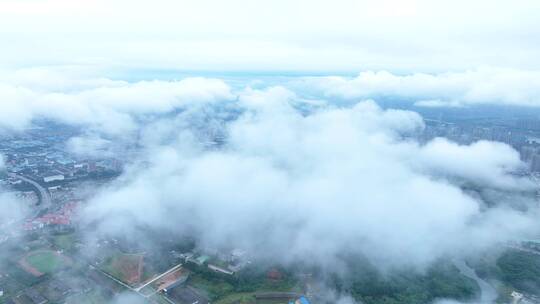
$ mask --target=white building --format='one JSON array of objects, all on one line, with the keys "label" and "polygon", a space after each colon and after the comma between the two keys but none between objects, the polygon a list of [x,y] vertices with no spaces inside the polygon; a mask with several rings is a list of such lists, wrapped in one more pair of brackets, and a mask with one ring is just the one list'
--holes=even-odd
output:
[{"label": "white building", "polygon": [[55,181],[61,181],[65,179],[64,175],[58,174],[59,175],[54,175],[48,176],[43,178],[44,182],[47,183]]}]

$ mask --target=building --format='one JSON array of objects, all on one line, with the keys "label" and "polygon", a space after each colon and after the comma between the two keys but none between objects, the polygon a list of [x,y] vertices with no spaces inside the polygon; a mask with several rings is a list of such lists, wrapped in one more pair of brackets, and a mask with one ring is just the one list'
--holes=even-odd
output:
[{"label": "building", "polygon": [[52,175],[44,177],[43,180],[45,183],[49,183],[55,181],[61,181],[65,179],[64,175],[60,174],[56,174],[58,175]]},{"label": "building", "polygon": [[530,163],[531,162],[533,157],[538,153],[538,151],[537,147],[529,146],[522,146],[521,149],[520,153],[522,160],[528,163]]},{"label": "building", "polygon": [[168,274],[160,279],[154,283],[157,287],[157,291],[163,291],[166,293],[171,290],[185,283],[189,277],[189,272],[183,269],[184,268],[180,268],[173,272]]},{"label": "building", "polygon": [[310,304],[310,302],[303,296],[301,297],[295,301],[290,301],[289,304]]},{"label": "building", "polygon": [[96,172],[97,170],[97,166],[96,161],[89,161],[87,167],[88,172],[91,173]]},{"label": "building", "polygon": [[204,265],[210,258],[209,256],[203,255],[200,256],[195,258],[195,257],[196,256],[192,255],[186,258],[186,262],[190,262],[200,266]]},{"label": "building", "polygon": [[229,275],[233,275],[234,273],[235,272],[228,269],[211,264],[208,264],[208,268],[214,271],[215,272],[221,273]]},{"label": "building", "polygon": [[533,172],[540,172],[540,154],[534,154],[531,159],[530,166],[530,170]]}]

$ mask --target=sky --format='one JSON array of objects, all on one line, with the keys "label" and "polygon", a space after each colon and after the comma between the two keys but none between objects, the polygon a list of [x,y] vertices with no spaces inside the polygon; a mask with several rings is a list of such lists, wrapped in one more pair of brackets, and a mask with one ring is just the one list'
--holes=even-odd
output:
[{"label": "sky", "polygon": [[0,5],[0,39],[4,42],[0,52],[0,65],[11,68],[57,65],[89,66],[108,69],[164,69],[198,71],[249,71],[358,73],[367,70],[386,70],[399,73],[461,71],[485,66],[529,70],[539,69],[540,33],[539,2],[534,0],[504,1],[464,1],[390,0],[376,1],[354,0],[317,1],[299,0],[251,1],[247,0],[215,1],[158,0],[154,1],[100,0],[91,1],[75,0],[1,0]]}]

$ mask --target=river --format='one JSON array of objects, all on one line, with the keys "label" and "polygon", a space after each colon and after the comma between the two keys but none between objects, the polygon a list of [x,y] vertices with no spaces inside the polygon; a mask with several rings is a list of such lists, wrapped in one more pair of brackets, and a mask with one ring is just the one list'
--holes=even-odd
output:
[{"label": "river", "polygon": [[462,260],[454,260],[454,264],[459,270],[462,274],[476,281],[479,286],[481,290],[481,296],[479,304],[490,304],[494,303],[497,298],[497,292],[494,287],[487,282],[476,275],[475,271],[471,268]]}]

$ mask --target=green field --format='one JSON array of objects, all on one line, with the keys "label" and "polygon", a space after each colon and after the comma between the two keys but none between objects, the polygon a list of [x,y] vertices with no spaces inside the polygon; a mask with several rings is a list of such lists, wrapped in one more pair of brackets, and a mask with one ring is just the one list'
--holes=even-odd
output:
[{"label": "green field", "polygon": [[62,234],[64,235],[59,235],[54,237],[53,242],[57,247],[63,250],[69,251],[73,249],[76,240],[73,234]]},{"label": "green field", "polygon": [[56,271],[60,269],[66,265],[66,258],[52,251],[44,250],[42,251],[38,251],[30,254],[25,258],[28,263],[29,264],[40,272],[43,273],[51,273]]},{"label": "green field", "polygon": [[235,293],[224,297],[213,303],[218,304],[286,304],[290,302],[287,300],[260,299],[258,300],[254,297],[255,293]]},{"label": "green field", "polygon": [[255,296],[254,298],[254,293],[235,293],[224,297],[215,302],[215,304],[252,304],[256,303]]}]

